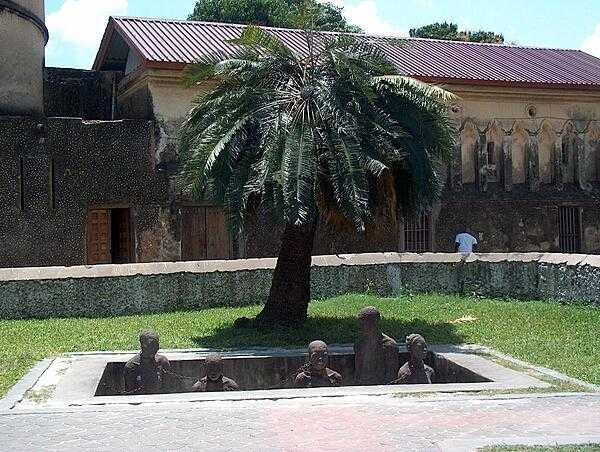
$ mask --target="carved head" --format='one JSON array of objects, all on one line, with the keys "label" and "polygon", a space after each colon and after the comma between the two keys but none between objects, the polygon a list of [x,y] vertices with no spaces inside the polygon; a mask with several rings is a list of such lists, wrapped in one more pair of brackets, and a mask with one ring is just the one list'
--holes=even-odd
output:
[{"label": "carved head", "polygon": [[140,333],[139,338],[141,349],[141,354],[142,358],[150,359],[154,358],[157,353],[159,349],[159,337],[155,331],[151,330],[145,330]]},{"label": "carved head", "polygon": [[428,349],[427,344],[424,338],[419,334],[412,334],[406,337],[406,345],[411,357],[412,361],[422,361],[425,359]]},{"label": "carved head", "polygon": [[206,364],[207,378],[212,381],[216,381],[220,379],[223,375],[223,364],[222,357],[218,354],[211,354],[206,357]]},{"label": "carved head", "polygon": [[328,348],[326,343],[322,341],[318,340],[310,343],[308,349],[310,370],[321,372],[327,367],[329,361],[328,356]]},{"label": "carved head", "polygon": [[359,329],[361,334],[366,335],[372,335],[380,333],[379,322],[381,318],[380,312],[374,307],[365,307],[359,312],[358,317]]}]

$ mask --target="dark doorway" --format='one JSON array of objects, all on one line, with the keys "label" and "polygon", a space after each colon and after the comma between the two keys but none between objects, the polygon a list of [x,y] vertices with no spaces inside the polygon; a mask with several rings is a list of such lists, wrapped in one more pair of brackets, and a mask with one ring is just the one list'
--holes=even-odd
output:
[{"label": "dark doorway", "polygon": [[115,208],[113,209],[91,209],[88,214],[87,237],[87,255],[89,264],[122,263],[128,263],[133,262],[130,209],[126,208]]},{"label": "dark doorway", "polygon": [[132,261],[131,254],[132,249],[131,244],[130,217],[130,209],[111,209],[111,241],[112,263],[129,263]]}]

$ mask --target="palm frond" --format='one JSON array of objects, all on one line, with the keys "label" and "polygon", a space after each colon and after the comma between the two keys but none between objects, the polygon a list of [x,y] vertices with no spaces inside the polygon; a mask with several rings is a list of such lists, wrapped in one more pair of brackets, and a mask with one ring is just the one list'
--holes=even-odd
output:
[{"label": "palm frond", "polygon": [[189,69],[190,80],[207,88],[196,100],[181,130],[181,162],[180,186],[195,197],[211,200],[226,206],[230,214],[230,225],[237,232],[242,228],[247,211],[258,206],[276,219],[293,224],[306,224],[321,216],[339,225],[351,225],[356,231],[363,231],[374,216],[383,212],[395,219],[397,209],[408,212],[430,204],[439,196],[441,183],[435,170],[451,153],[455,132],[447,115],[447,105],[456,97],[442,88],[399,75],[374,42],[350,36],[331,37],[305,33],[309,55],[298,55],[269,33],[258,27],[246,27],[239,38],[231,41],[237,48],[227,59],[208,56]]}]

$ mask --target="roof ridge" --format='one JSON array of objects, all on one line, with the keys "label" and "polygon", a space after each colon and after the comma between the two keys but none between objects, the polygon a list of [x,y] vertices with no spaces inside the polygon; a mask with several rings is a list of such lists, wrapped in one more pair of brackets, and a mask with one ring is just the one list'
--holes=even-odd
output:
[{"label": "roof ridge", "polygon": [[[545,50],[586,53],[579,49],[537,46],[533,46],[505,43],[491,43],[475,42],[455,40],[447,40],[435,38],[427,38],[392,35],[383,35],[368,33],[334,32],[336,31],[315,31],[320,34],[356,36],[379,39],[394,39],[398,40],[434,42],[458,44],[472,46],[481,46],[514,48],[538,50]],[[153,17],[131,16],[111,16],[112,19],[119,20],[134,20],[147,21],[187,23],[197,25],[243,28],[248,26],[248,24],[243,24],[219,22],[201,21],[182,19],[169,19]],[[264,29],[298,33],[305,31],[300,29],[257,25]]]}]

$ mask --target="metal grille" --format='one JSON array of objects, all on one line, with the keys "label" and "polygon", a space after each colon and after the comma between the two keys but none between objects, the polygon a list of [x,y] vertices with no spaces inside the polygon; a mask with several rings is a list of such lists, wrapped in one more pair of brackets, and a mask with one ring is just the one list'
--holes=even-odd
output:
[{"label": "metal grille", "polygon": [[423,212],[415,217],[407,219],[404,230],[405,237],[405,251],[418,253],[423,252],[432,251],[431,246],[431,215]]},{"label": "metal grille", "polygon": [[559,237],[560,251],[564,253],[577,253],[581,252],[581,238],[580,215],[580,209],[576,207],[559,207]]},{"label": "metal grille", "polygon": [[488,142],[487,145],[487,164],[490,165],[494,165],[496,164],[495,153],[495,146],[494,142]]}]

